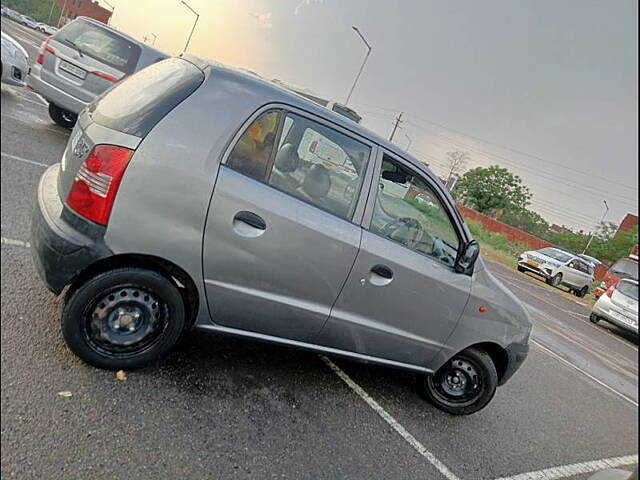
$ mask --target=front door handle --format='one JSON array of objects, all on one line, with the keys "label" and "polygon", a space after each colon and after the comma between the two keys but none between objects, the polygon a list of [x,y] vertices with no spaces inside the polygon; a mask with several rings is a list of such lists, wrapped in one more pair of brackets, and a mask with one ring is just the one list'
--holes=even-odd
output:
[{"label": "front door handle", "polygon": [[393,276],[393,271],[389,268],[383,265],[376,265],[371,268],[369,277],[369,281],[372,285],[379,286],[383,286],[387,285],[392,282]]}]

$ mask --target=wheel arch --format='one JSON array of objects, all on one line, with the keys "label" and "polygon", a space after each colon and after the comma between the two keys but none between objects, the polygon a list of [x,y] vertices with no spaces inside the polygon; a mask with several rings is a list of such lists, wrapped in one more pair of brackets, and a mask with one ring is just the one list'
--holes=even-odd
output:
[{"label": "wheel arch", "polygon": [[189,274],[182,268],[170,261],[155,256],[142,254],[119,254],[100,259],[87,267],[74,276],[65,295],[66,300],[82,284],[99,274],[122,267],[136,267],[155,271],[162,275],[175,285],[181,293],[185,306],[187,317],[185,321],[185,329],[190,329],[193,325],[197,316],[200,300],[197,286]]}]

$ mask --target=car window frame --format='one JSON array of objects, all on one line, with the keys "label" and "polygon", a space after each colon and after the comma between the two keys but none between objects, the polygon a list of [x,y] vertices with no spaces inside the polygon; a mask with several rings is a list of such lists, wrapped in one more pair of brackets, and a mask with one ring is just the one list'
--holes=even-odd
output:
[{"label": "car window frame", "polygon": [[[354,132],[324,118],[302,109],[285,103],[273,102],[261,106],[242,122],[228,142],[221,158],[220,165],[251,180],[313,207],[336,218],[361,227],[367,202],[372,185],[373,175],[379,148],[376,143]],[[288,113],[291,113],[335,131],[365,145],[370,148],[370,154],[367,160],[366,170],[362,175],[356,202],[352,212],[351,218],[343,217],[308,200],[301,198],[268,183],[271,170],[272,170],[284,127],[284,123]],[[230,155],[240,138],[257,118],[266,112],[276,110],[280,113],[274,146],[268,160],[263,179],[257,179],[228,165],[227,162]]]},{"label": "car window frame", "polygon": [[378,148],[378,154],[376,158],[375,169],[370,188],[364,217],[362,227],[369,232],[383,239],[393,245],[403,248],[423,257],[428,259],[438,265],[449,269],[455,272],[455,264],[450,266],[425,253],[413,249],[371,230],[371,224],[376,201],[377,201],[377,180],[380,178],[383,160],[385,155],[398,163],[413,174],[418,176],[429,187],[444,210],[451,224],[458,239],[458,246],[456,254],[456,262],[459,257],[463,246],[471,241],[454,212],[455,207],[441,190],[441,185],[429,175],[422,171],[411,162],[381,146]]}]

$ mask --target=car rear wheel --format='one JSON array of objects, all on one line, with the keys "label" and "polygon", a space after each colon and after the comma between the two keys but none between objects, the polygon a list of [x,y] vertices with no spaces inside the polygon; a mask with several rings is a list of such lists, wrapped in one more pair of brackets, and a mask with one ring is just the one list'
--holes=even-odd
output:
[{"label": "car rear wheel", "polygon": [[482,409],[490,402],[494,395],[498,384],[498,378],[495,366],[491,358],[486,352],[473,348],[468,348],[451,359],[436,372],[432,375],[421,375],[418,380],[418,387],[421,394],[433,405],[437,408],[453,415],[466,415],[474,413]]},{"label": "car rear wheel", "polygon": [[562,280],[562,274],[559,273],[552,277],[546,280],[547,284],[551,285],[551,286],[555,287],[559,286]]},{"label": "car rear wheel", "polygon": [[590,316],[590,321],[595,324],[597,324],[600,320],[600,319],[596,314],[592,313]]},{"label": "car rear wheel", "polygon": [[65,128],[70,129],[74,127],[77,120],[77,115],[73,113],[63,109],[59,107],[53,103],[49,103],[49,109],[48,107],[49,114],[52,120],[59,125]]},{"label": "car rear wheel", "polygon": [[64,305],[62,316],[62,328],[64,339],[71,350],[84,361],[99,368],[119,370],[143,367],[163,357],[177,341],[183,329],[185,321],[185,309],[181,293],[168,279],[156,272],[137,268],[122,268],[100,274],[72,290]]},{"label": "car rear wheel", "polygon": [[586,296],[588,292],[589,287],[588,286],[584,286],[582,289],[575,291],[576,296],[581,298]]}]

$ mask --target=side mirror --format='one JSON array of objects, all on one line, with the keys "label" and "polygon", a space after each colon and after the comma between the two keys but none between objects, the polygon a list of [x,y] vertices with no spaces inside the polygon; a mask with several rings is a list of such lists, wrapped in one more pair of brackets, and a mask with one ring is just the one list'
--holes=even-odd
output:
[{"label": "side mirror", "polygon": [[386,180],[390,181],[394,183],[404,184],[407,180],[407,176],[404,172],[400,171],[382,171],[382,178]]},{"label": "side mirror", "polygon": [[469,274],[473,272],[473,267],[479,256],[480,250],[480,246],[476,240],[472,240],[463,247],[456,260],[454,268],[457,273]]}]

